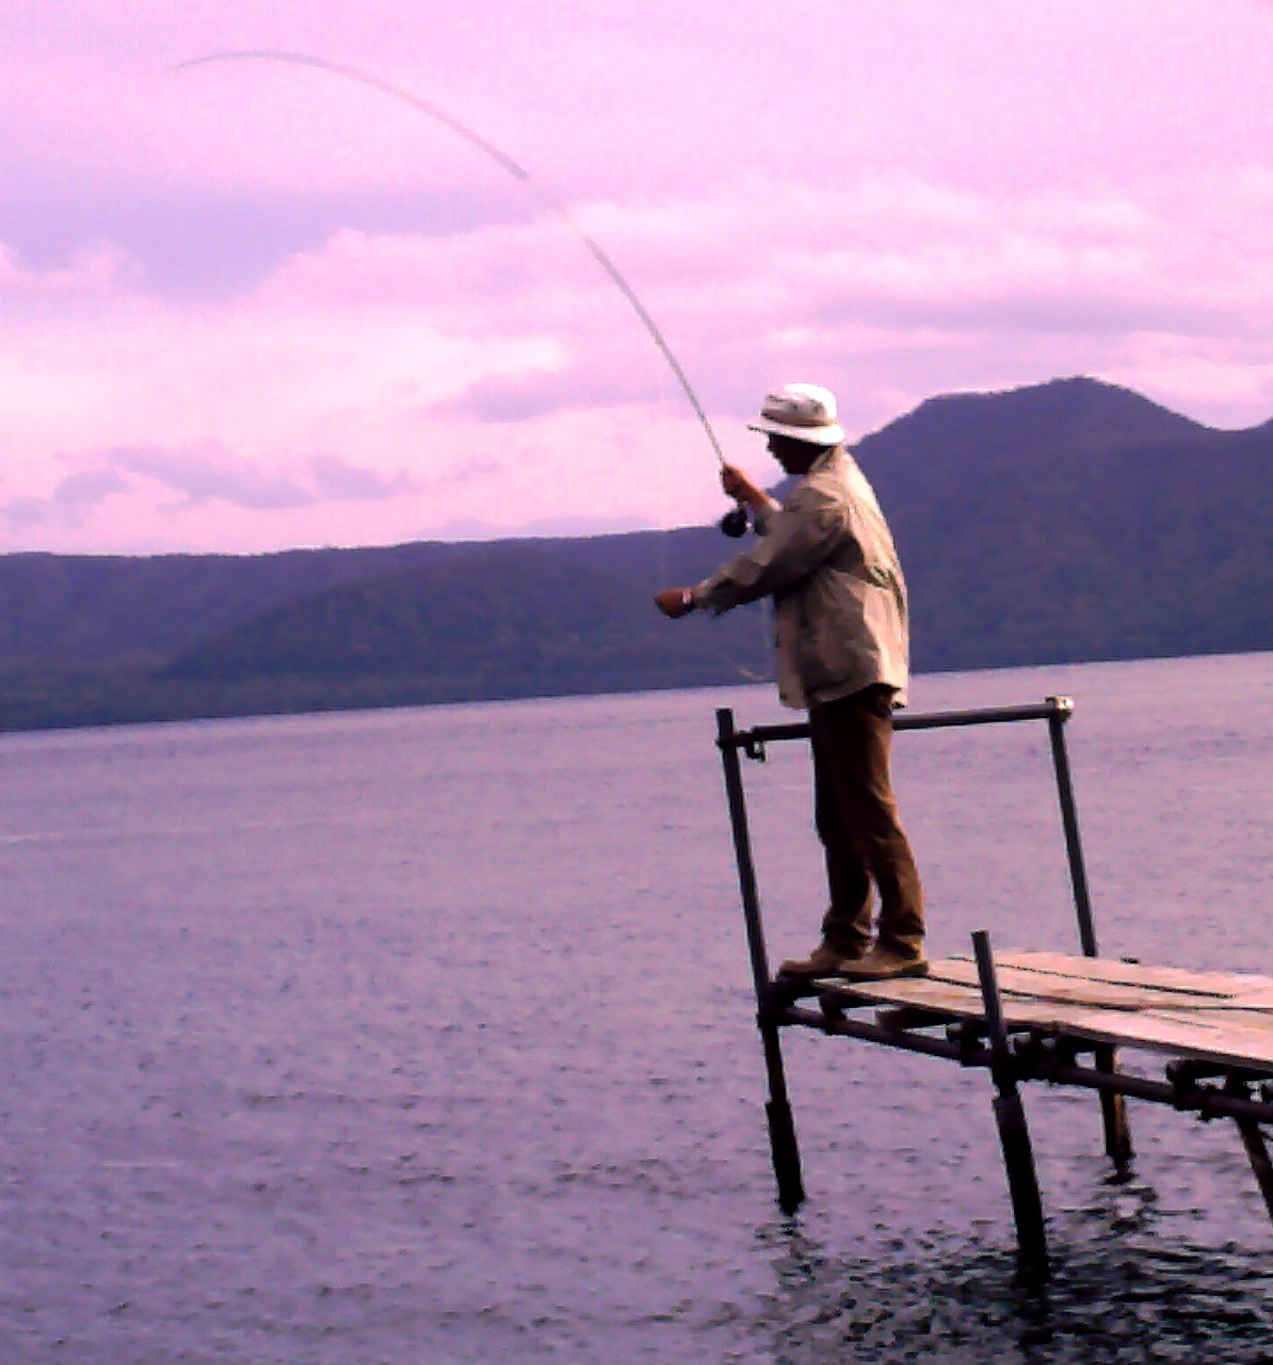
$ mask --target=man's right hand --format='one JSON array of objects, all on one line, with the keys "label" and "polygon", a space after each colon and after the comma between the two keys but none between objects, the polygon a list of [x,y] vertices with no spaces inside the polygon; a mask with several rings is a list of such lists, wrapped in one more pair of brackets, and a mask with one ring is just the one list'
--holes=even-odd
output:
[{"label": "man's right hand", "polygon": [[721,467],[720,472],[721,485],[725,493],[739,503],[748,505],[758,510],[768,505],[769,501],[768,497],[743,471],[725,462]]}]

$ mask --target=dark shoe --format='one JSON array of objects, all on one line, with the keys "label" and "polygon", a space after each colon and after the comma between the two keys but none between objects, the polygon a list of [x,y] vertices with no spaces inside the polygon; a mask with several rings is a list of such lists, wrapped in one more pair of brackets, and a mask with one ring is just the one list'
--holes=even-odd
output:
[{"label": "dark shoe", "polygon": [[817,946],[807,958],[786,960],[779,967],[779,976],[815,978],[845,974],[863,960],[864,951],[844,954],[824,941]]},{"label": "dark shoe", "polygon": [[877,943],[859,958],[845,964],[838,974],[857,981],[884,980],[903,977],[920,977],[928,975],[929,965],[921,950],[903,951]]}]

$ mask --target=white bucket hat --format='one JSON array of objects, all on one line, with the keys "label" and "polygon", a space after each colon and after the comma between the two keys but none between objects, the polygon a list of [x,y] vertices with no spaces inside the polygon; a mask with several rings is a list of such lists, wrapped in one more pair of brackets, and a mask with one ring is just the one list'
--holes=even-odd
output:
[{"label": "white bucket hat", "polygon": [[764,402],[760,419],[748,424],[749,429],[783,436],[815,445],[832,446],[844,442],[845,433],[837,418],[836,397],[828,390],[815,384],[789,383],[768,393]]}]

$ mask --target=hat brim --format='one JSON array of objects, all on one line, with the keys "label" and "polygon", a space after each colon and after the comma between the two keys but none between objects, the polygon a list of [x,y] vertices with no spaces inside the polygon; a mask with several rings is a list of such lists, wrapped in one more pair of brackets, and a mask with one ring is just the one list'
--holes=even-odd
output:
[{"label": "hat brim", "polygon": [[809,444],[828,447],[842,444],[845,439],[845,431],[839,423],[820,426],[799,426],[778,422],[762,417],[756,421],[748,424],[748,429],[762,433],[779,435]]}]

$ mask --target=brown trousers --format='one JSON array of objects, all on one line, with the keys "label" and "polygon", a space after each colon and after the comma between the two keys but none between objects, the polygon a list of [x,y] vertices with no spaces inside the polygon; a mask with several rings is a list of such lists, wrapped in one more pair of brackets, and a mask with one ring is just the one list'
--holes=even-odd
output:
[{"label": "brown trousers", "polygon": [[889,771],[892,736],[892,688],[877,684],[842,699],[810,708],[810,722],[815,785],[815,821],[825,854],[831,904],[823,921],[823,939],[836,950],[848,954],[859,953],[871,940],[873,883],[879,898],[877,936],[882,945],[908,954],[920,949],[925,931],[922,889],[912,851],[900,823]]}]

